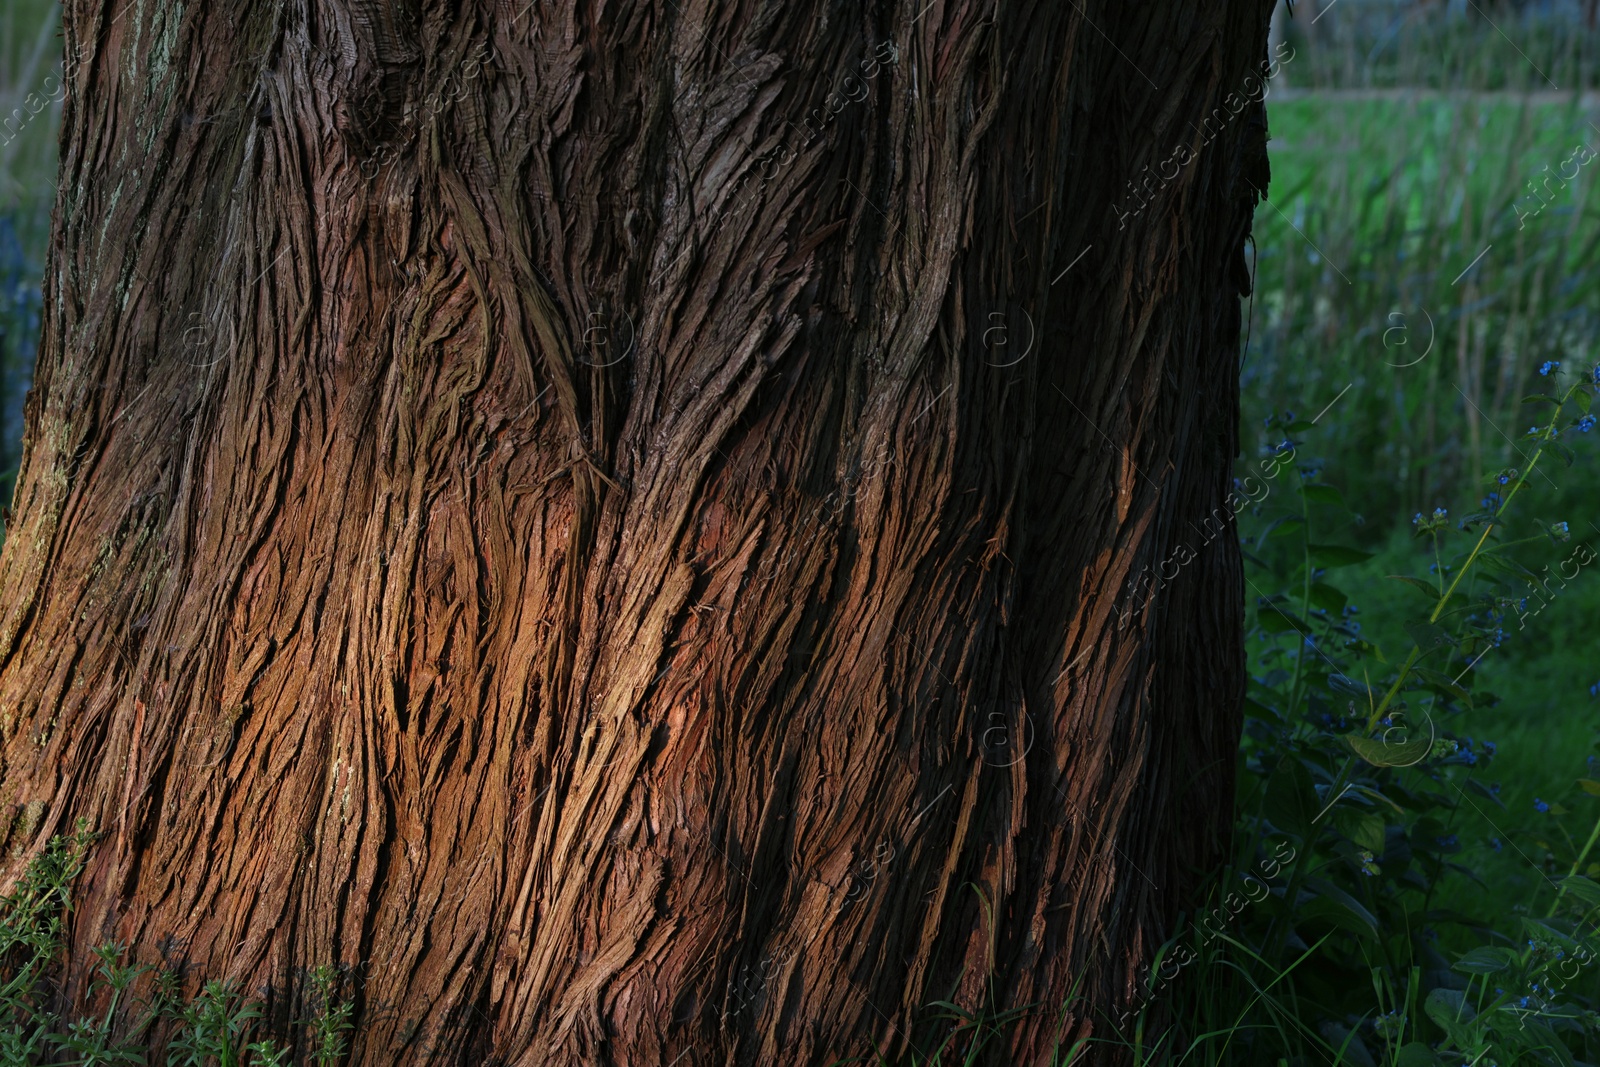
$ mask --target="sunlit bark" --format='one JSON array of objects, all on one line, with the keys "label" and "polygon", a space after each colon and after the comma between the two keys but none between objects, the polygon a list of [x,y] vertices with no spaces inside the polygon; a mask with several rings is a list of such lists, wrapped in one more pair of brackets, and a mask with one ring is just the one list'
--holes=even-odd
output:
[{"label": "sunlit bark", "polygon": [[1117,627],[1126,588],[1225,504],[1234,454],[1244,245],[1265,165],[1265,113],[1245,81],[1262,70],[1270,5],[964,0],[868,5],[662,2],[396,5],[341,1],[68,4],[69,79],[42,343],[13,520],[0,561],[0,781],[11,849],[32,848],[82,814],[106,833],[79,888],[66,993],[82,995],[91,944],[177,937],[197,973],[261,989],[279,1026],[303,1015],[306,968],[333,961],[351,967],[360,1011],[352,1063],[820,1063],[869,1051],[931,1050],[949,1029],[923,1006],[947,998],[975,1011],[1032,1006],[1008,1031],[1010,1062],[1036,1064],[1131,1001],[1134,976],[1225,841],[1243,676],[1240,571],[1231,521]]}]

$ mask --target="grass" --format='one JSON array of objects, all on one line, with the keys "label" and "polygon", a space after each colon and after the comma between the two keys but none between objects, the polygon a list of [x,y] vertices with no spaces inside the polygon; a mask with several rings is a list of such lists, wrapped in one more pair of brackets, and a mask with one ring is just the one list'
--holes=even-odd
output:
[{"label": "grass", "polygon": [[[1360,499],[1365,516],[1351,518],[1338,533],[1378,555],[1353,575],[1352,594],[1376,620],[1380,637],[1397,644],[1399,627],[1381,621],[1403,618],[1409,591],[1386,578],[1409,552],[1408,515],[1452,503],[1458,514],[1489,488],[1492,471],[1523,464],[1529,411],[1520,399],[1543,381],[1537,369],[1548,360],[1586,366],[1596,355],[1597,238],[1592,165],[1582,169],[1563,199],[1519,229],[1513,204],[1528,175],[1568,155],[1581,130],[1598,147],[1600,138],[1577,105],[1438,98],[1403,101],[1300,99],[1272,104],[1274,201],[1282,211],[1258,213],[1258,312],[1243,386],[1248,433],[1272,409],[1315,413],[1351,385],[1320,423],[1329,479]],[[1479,885],[1465,877],[1442,892],[1450,903],[1522,900],[1544,878],[1534,800],[1561,794],[1590,772],[1585,760],[1600,723],[1600,707],[1587,688],[1600,679],[1600,575],[1583,573],[1480,668],[1500,704],[1474,710],[1471,735],[1496,739],[1505,812],[1464,808],[1459,823]],[[1600,474],[1594,449],[1580,449],[1571,468],[1547,468],[1530,488],[1530,507],[1547,521],[1567,520],[1578,530],[1595,520]],[[1465,280],[1456,277],[1486,246],[1493,246]],[[1548,554],[1526,560],[1535,571],[1556,561]],[[1419,360],[1431,332],[1433,353]]]},{"label": "grass", "polygon": [[[1399,101],[1297,99],[1271,105],[1273,181],[1256,225],[1258,291],[1243,380],[1248,430],[1269,410],[1296,409],[1310,416],[1333,402],[1324,439],[1332,471],[1360,476],[1367,543],[1378,542],[1423,500],[1455,495],[1519,456],[1520,400],[1538,378],[1537,367],[1550,360],[1583,361],[1593,356],[1600,311],[1590,296],[1600,284],[1595,208],[1590,195],[1596,166],[1583,167],[1555,204],[1520,228],[1512,205],[1529,178],[1569,157],[1580,129],[1599,147],[1600,139],[1576,107],[1442,99]],[[1578,475],[1538,486],[1552,504],[1577,501],[1593,470],[1591,463]]]},{"label": "grass", "polygon": [[[162,965],[124,963],[129,947],[112,941],[95,948],[90,1000],[99,999],[103,1007],[62,1012],[61,991],[53,980],[60,966],[72,884],[82,872],[97,837],[81,820],[73,835],[55,837],[28,865],[11,894],[0,898],[0,1064],[10,1067],[95,1067],[154,1063],[175,1067],[283,1067],[295,1049],[287,1035],[271,1035],[263,1021],[261,1005],[230,982],[206,979],[187,997],[185,968],[162,952]],[[340,971],[323,965],[305,975],[313,1015],[300,1027],[307,1062],[328,1067],[343,1060],[352,1026],[352,1004],[339,998]],[[163,1043],[154,1040],[152,1027],[164,1022],[170,1035]]]},{"label": "grass", "polygon": [[1294,84],[1326,89],[1467,88],[1492,91],[1570,91],[1600,87],[1600,36],[1583,30],[1582,5],[1575,3],[1497,3],[1492,0],[1426,4],[1363,3],[1359,0],[1333,0],[1341,7],[1333,12],[1329,1],[1293,0],[1294,16],[1285,22],[1286,38],[1307,54],[1307,63],[1295,65]]}]

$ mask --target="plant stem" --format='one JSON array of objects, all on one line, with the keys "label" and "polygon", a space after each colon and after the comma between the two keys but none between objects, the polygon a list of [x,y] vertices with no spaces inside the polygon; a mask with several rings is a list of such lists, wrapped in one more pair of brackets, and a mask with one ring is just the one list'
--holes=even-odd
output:
[{"label": "plant stem", "polygon": [[[1600,837],[1600,817],[1597,817],[1595,824],[1584,846],[1575,859],[1567,877],[1575,876]],[[1547,920],[1554,915],[1566,890],[1565,884],[1558,887],[1558,891],[1546,916]]]},{"label": "plant stem", "polygon": [[[1550,440],[1567,402],[1580,386],[1574,383],[1562,397],[1539,440],[1539,446],[1529,460],[1528,466],[1511,486],[1468,558],[1439,600],[1429,618],[1429,623],[1436,622],[1455,589],[1478,556],[1501,515],[1519,490],[1525,485],[1543,454],[1545,442]],[[1369,733],[1406,680],[1421,655],[1421,645],[1414,645],[1396,679],[1377,709],[1373,711],[1368,723]]]},{"label": "plant stem", "polygon": [[[1309,551],[1309,518],[1308,503],[1303,490],[1301,493],[1302,545],[1304,576],[1302,593],[1301,618],[1306,619],[1309,627],[1310,591],[1312,569]],[[1296,632],[1302,638],[1296,656],[1295,672],[1291,685],[1289,707],[1297,707],[1305,657],[1307,650],[1305,642],[1311,640],[1310,634],[1299,634],[1298,628]]]}]

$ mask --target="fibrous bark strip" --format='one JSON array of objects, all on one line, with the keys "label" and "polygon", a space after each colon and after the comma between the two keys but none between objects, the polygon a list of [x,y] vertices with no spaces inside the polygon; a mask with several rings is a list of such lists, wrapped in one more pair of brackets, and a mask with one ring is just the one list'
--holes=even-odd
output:
[{"label": "fibrous bark strip", "polygon": [[[974,1011],[1033,1005],[1010,1032],[1012,1062],[1036,1064],[1133,998],[1133,977],[1226,834],[1243,675],[1238,547],[1219,537],[1119,629],[1126,586],[1223,502],[1235,453],[1243,243],[1265,171],[1265,112],[1228,103],[1263,59],[1269,5],[947,0],[849,5],[657,0],[389,5],[350,0],[95,5],[68,0],[63,23],[70,70],[44,330],[13,517],[0,563],[0,784],[9,813],[42,799],[42,817],[10,832],[10,847],[32,848],[82,814],[108,833],[81,885],[67,994],[83,993],[91,944],[175,937],[199,972],[264,990],[278,1022],[300,1017],[306,968],[334,961],[353,969],[361,1014],[352,1063],[732,1063],[802,1063],[937,1044],[924,1004],[948,998]],[[1120,226],[1128,184],[1180,143],[1195,159]],[[1201,127],[1219,105],[1238,115],[1217,134]]]}]

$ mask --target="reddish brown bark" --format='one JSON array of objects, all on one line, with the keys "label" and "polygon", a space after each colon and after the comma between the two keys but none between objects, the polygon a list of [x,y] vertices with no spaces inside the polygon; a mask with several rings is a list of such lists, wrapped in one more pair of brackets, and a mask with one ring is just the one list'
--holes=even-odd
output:
[{"label": "reddish brown bark", "polygon": [[[361,978],[353,1063],[826,1063],[837,1056],[929,1050],[948,1031],[923,1005],[949,998],[972,1010],[1033,1006],[1008,1033],[1011,1063],[1046,1063],[1054,1041],[1107,1029],[1069,990],[1112,1012],[1226,834],[1243,672],[1238,547],[1218,537],[1120,631],[1123,587],[1224,502],[1235,445],[1243,243],[1266,162],[1261,106],[1205,124],[1262,62],[1270,5],[961,0],[848,5],[701,1],[396,6],[349,1],[68,4],[63,23],[71,65],[44,332],[13,519],[0,562],[0,783],[12,823],[6,844],[32,848],[82,814],[108,833],[79,888],[69,992],[83,990],[90,944],[177,937],[199,973],[267,990],[275,1019],[299,1016],[305,967],[340,961]],[[1181,142],[1195,155],[1122,226],[1130,179],[1153,174]]]}]

